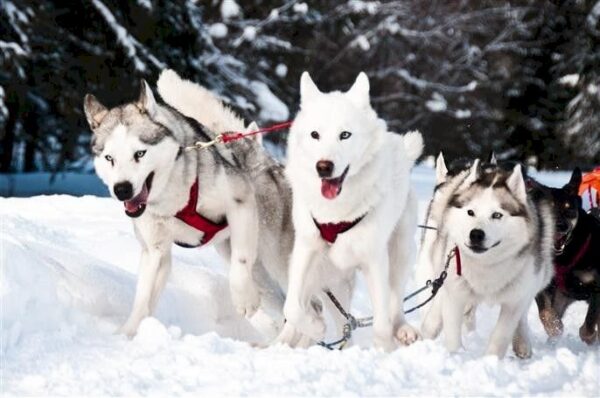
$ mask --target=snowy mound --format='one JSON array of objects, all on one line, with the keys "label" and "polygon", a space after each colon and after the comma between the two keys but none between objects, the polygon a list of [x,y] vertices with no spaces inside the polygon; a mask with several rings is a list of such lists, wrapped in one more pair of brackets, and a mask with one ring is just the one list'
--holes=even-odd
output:
[{"label": "snowy mound", "polygon": [[[476,395],[596,395],[600,389],[600,365],[597,348],[590,348],[580,341],[577,332],[586,311],[582,304],[572,305],[565,317],[566,335],[554,345],[548,344],[534,308],[530,310],[534,354],[531,360],[521,361],[510,355],[504,360],[481,356],[498,310],[482,307],[478,313],[478,331],[465,336],[466,351],[453,355],[448,354],[440,341],[422,341],[387,355],[371,348],[369,330],[357,334],[357,345],[341,352],[330,352],[317,346],[307,350],[293,350],[286,347],[254,348],[250,343],[258,338],[249,323],[235,314],[230,302],[223,264],[212,249],[190,250],[175,248],[173,271],[154,318],[148,318],[141,325],[138,334],[132,341],[113,333],[127,317],[133,299],[139,251],[130,223],[119,204],[112,200],[90,197],[48,196],[25,199],[0,199],[0,273],[2,382],[0,392],[10,395],[210,395]],[[422,213],[433,184],[433,172],[419,167],[413,177]],[[367,294],[360,280],[353,310],[361,316],[370,313]],[[541,179],[547,183],[563,184],[567,177],[546,175]],[[415,314],[408,319],[416,325],[419,316]]]}]

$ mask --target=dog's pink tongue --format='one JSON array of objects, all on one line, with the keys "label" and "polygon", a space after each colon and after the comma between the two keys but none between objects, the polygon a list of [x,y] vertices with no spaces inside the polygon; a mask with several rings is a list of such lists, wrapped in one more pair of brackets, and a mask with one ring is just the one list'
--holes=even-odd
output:
[{"label": "dog's pink tongue", "polygon": [[336,198],[339,192],[340,185],[340,181],[337,179],[322,179],[322,184],[321,191],[323,196],[328,199],[332,199]]},{"label": "dog's pink tongue", "polygon": [[148,189],[146,183],[144,183],[142,190],[139,194],[130,200],[129,201],[125,201],[124,204],[126,210],[131,213],[135,212],[141,205],[146,204],[148,195]]}]

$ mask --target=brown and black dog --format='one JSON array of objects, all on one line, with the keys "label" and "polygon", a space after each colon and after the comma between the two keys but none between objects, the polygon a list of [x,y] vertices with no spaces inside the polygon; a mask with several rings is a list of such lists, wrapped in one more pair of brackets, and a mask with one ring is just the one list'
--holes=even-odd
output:
[{"label": "brown and black dog", "polygon": [[600,333],[600,220],[589,214],[582,208],[582,200],[578,193],[578,189],[582,178],[581,171],[577,168],[573,171],[570,181],[561,188],[546,188],[553,197],[557,222],[555,246],[555,276],[549,286],[538,294],[536,298],[540,317],[545,329],[549,336],[556,337],[562,334],[563,330],[562,318],[568,306],[576,301],[585,301],[589,304],[584,322],[579,331],[580,339],[589,344],[593,344],[598,341],[598,337]]}]

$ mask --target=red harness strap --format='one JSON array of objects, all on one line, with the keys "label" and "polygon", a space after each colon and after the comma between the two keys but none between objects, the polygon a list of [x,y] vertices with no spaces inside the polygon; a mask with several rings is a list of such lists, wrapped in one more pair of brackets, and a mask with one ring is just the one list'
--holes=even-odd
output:
[{"label": "red harness strap", "polygon": [[586,240],[577,253],[567,265],[563,265],[558,262],[555,263],[555,278],[557,287],[562,291],[566,291],[566,274],[580,261],[587,251],[591,242],[592,237],[590,233]]},{"label": "red harness strap", "polygon": [[336,240],[338,235],[345,232],[349,230],[359,223],[365,216],[364,215],[352,221],[348,222],[330,223],[326,223],[320,224],[313,216],[313,220],[317,228],[319,229],[321,237],[328,243],[333,244]]},{"label": "red harness strap", "polygon": [[199,214],[196,209],[197,205],[199,187],[197,178],[190,190],[190,196],[187,205],[174,216],[188,225],[204,233],[201,241],[201,245],[208,243],[216,234],[228,226],[226,219],[223,223],[215,223]]},{"label": "red harness strap", "polygon": [[456,260],[456,272],[458,276],[461,276],[462,274],[462,264],[460,252],[458,246],[455,246],[454,251],[455,256]]}]

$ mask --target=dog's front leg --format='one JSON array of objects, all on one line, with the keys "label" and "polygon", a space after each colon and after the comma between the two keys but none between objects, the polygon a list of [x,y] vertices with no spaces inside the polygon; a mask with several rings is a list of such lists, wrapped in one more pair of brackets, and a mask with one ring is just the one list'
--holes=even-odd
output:
[{"label": "dog's front leg", "polygon": [[363,266],[363,270],[371,299],[373,311],[373,324],[374,342],[375,346],[381,348],[386,351],[392,351],[396,346],[393,335],[393,320],[390,314],[390,300],[389,271],[389,257],[387,251],[383,251],[370,260]]},{"label": "dog's front leg", "polygon": [[553,296],[560,294],[552,284],[537,294],[535,298],[538,310],[539,317],[546,332],[551,339],[560,336],[563,332],[563,323],[553,307]]},{"label": "dog's front leg", "polygon": [[457,352],[462,346],[462,328],[464,312],[467,300],[458,287],[452,285],[452,281],[447,281],[445,285],[440,292],[441,296],[435,298],[442,301],[441,310],[444,339],[446,347],[450,352]]},{"label": "dog's front leg", "polygon": [[[301,238],[296,237],[291,257],[288,281],[288,291],[284,306],[284,315],[288,323],[292,325],[298,330],[315,340],[320,340],[324,337],[325,329],[325,324],[321,316],[315,312],[310,303],[313,291],[308,287],[317,281],[308,280],[313,277],[312,273],[316,254],[315,248],[308,242]],[[278,337],[278,341],[287,344],[294,345],[290,342]]]},{"label": "dog's front leg", "polygon": [[511,341],[515,335],[519,321],[526,315],[532,300],[526,299],[521,302],[515,303],[506,303],[501,305],[501,309],[499,317],[490,339],[486,353],[488,355],[494,355],[503,358]]},{"label": "dog's front leg", "polygon": [[165,251],[155,247],[151,247],[142,251],[134,301],[132,310],[125,324],[120,328],[119,333],[123,333],[129,337],[133,337],[136,333],[139,325],[143,319],[151,314],[152,306],[153,291],[157,282],[157,274],[162,260],[165,255]]},{"label": "dog's front leg", "polygon": [[250,197],[245,201],[233,203],[231,210],[226,213],[231,233],[230,241],[231,247],[229,278],[230,291],[233,304],[239,314],[248,318],[252,317],[256,312],[260,304],[260,293],[252,273],[257,257],[259,228],[255,205]]},{"label": "dog's front leg", "polygon": [[600,328],[600,294],[595,294],[590,297],[588,309],[584,322],[580,328],[579,333],[581,340],[588,344],[594,344],[598,336],[599,331],[596,330],[596,328]]}]

